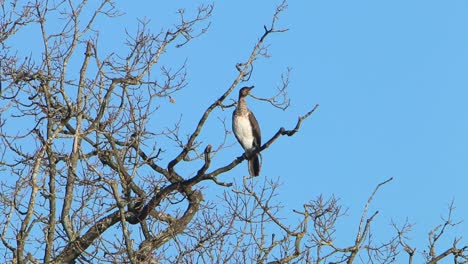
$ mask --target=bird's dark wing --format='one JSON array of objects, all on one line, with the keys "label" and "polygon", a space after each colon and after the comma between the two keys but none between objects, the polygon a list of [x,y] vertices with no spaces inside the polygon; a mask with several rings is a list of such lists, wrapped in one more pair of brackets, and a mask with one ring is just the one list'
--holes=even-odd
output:
[{"label": "bird's dark wing", "polygon": [[262,146],[261,145],[261,132],[260,127],[253,113],[250,110],[249,115],[249,120],[252,126],[252,130],[254,139],[253,146],[258,147]]}]

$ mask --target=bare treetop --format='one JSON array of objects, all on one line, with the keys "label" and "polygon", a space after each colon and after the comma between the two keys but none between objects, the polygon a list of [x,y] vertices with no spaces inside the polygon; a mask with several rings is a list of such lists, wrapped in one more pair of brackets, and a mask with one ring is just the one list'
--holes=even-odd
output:
[{"label": "bare treetop", "polygon": [[[194,127],[181,132],[180,121],[175,121],[172,129],[149,124],[157,115],[162,99],[175,103],[173,94],[189,86],[187,66],[162,63],[162,59],[207,33],[211,22],[214,5],[202,5],[194,10],[179,10],[176,14],[177,24],[161,25],[161,29],[150,28],[147,20],[139,20],[135,31],[118,32],[123,38],[116,51],[104,52],[99,23],[112,23],[113,19],[124,14],[113,1],[0,1],[0,40],[1,44],[0,87],[0,208],[6,213],[0,219],[1,241],[0,254],[9,263],[287,263],[291,262],[324,263],[351,263],[358,257],[371,261],[391,262],[401,246],[411,255],[415,253],[403,235],[408,231],[404,226],[390,241],[378,246],[372,243],[370,227],[378,212],[368,215],[368,207],[378,189],[387,182],[378,185],[364,209],[354,244],[350,246],[339,246],[334,241],[335,221],[344,214],[336,199],[316,198],[291,214],[301,219],[291,227],[277,216],[282,206],[273,202],[279,186],[278,179],[253,180],[237,175],[222,181],[220,176],[229,172],[248,158],[245,153],[231,154],[228,160],[219,160],[217,154],[228,149],[224,144],[231,133],[224,123],[224,134],[210,135],[214,143],[222,137],[221,147],[202,142],[200,136],[208,121],[217,118],[215,114],[236,105],[226,101],[239,87],[252,84],[256,61],[269,56],[268,43],[271,34],[284,34],[289,30],[276,24],[287,7],[286,1],[281,2],[272,13],[271,20],[257,26],[262,32],[250,50],[245,52],[245,59],[231,66],[235,75],[228,86],[203,110]],[[450,255],[461,262],[466,259],[467,247],[459,247],[459,240],[455,241],[451,249],[441,254],[436,252],[437,239],[453,224],[449,218],[447,224],[431,233],[430,250],[427,260],[433,263]],[[290,104],[288,93],[290,69],[281,76],[281,85],[268,91],[266,98],[254,97],[255,102],[286,110]],[[276,134],[264,136],[265,141],[253,154],[264,152],[282,136],[294,136],[319,106],[311,104],[307,112],[298,117],[294,127],[284,128],[279,123]],[[16,48],[16,35],[28,29],[38,34],[31,35],[34,54],[25,54]],[[219,202],[205,199],[213,189],[223,194]],[[184,166],[190,167],[191,173],[184,170]]]}]

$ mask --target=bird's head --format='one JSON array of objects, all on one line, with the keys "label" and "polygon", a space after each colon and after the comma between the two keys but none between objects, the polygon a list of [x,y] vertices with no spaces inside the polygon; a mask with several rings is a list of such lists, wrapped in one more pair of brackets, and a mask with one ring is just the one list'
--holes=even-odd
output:
[{"label": "bird's head", "polygon": [[245,97],[250,94],[250,90],[254,88],[254,86],[249,86],[251,87],[245,87],[241,88],[239,92],[239,96],[240,98]]}]

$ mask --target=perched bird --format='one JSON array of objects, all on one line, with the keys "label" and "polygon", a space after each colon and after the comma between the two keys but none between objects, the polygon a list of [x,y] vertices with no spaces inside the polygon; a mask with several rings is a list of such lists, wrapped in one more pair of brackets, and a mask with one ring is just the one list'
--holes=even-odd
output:
[{"label": "perched bird", "polygon": [[245,101],[246,96],[249,96],[250,90],[254,88],[254,86],[249,87],[243,87],[239,92],[239,97],[236,109],[233,113],[233,121],[232,119],[233,131],[235,136],[245,151],[248,162],[248,167],[250,176],[258,176],[259,174],[261,165],[259,159],[259,153],[253,153],[256,149],[260,148],[261,144],[261,134],[259,125],[254,115],[248,108]]}]

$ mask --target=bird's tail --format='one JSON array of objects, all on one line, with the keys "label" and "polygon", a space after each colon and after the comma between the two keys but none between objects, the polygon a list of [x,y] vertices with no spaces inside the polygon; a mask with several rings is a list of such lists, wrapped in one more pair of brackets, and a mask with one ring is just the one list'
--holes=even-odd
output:
[{"label": "bird's tail", "polygon": [[260,168],[261,168],[261,164],[259,158],[259,153],[254,155],[248,160],[248,167],[250,176],[259,176]]}]

